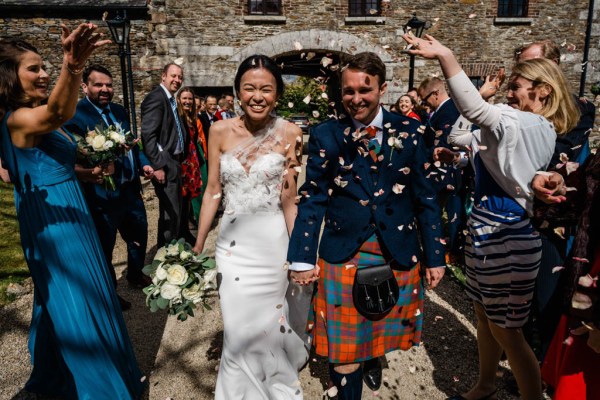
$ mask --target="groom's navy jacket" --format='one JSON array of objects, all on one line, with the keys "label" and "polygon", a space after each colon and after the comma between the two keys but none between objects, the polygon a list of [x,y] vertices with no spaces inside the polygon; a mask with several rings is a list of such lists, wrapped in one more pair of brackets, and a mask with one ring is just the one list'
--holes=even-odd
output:
[{"label": "groom's navy jacket", "polygon": [[[384,159],[376,164],[369,155],[363,157],[358,150],[359,143],[353,140],[352,134],[355,130],[350,118],[326,121],[313,128],[310,135],[305,183],[300,190],[301,198],[288,252],[288,261],[316,264],[318,250],[319,257],[330,263],[342,263],[353,257],[365,240],[375,232],[398,264],[409,268],[422,260],[427,267],[445,266],[443,246],[440,242],[441,232],[441,215],[435,191],[430,180],[426,178],[428,163],[426,149],[419,131],[420,123],[412,119],[383,110],[383,134],[382,147]],[[389,136],[397,137],[402,141],[403,149],[392,149],[388,143]],[[319,236],[323,218],[325,222],[324,231],[319,245]],[[374,175],[371,168],[376,166],[378,172]],[[417,232],[421,234],[422,252]]]}]

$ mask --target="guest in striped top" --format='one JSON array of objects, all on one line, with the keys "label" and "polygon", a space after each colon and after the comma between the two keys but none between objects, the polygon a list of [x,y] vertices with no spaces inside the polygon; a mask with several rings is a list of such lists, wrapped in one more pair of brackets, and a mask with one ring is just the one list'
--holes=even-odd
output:
[{"label": "guest in striped top", "polygon": [[[420,39],[405,34],[404,38],[412,47],[409,53],[439,60],[456,105],[462,116],[456,123],[449,138],[451,144],[468,148],[476,174],[475,193],[475,205],[468,222],[468,235],[465,247],[468,295],[473,299],[478,322],[477,326],[480,374],[477,384],[468,392],[450,399],[496,399],[495,375],[502,352],[506,353],[523,399],[538,400],[542,398],[540,373],[536,358],[524,338],[521,328],[527,320],[541,255],[541,240],[528,219],[532,212],[533,196],[530,183],[538,170],[545,170],[552,157],[557,133],[569,132],[576,124],[579,114],[563,74],[554,62],[543,59],[529,60],[515,65],[509,80],[506,105],[491,105],[485,102],[461,68],[452,52],[430,36]],[[455,155],[447,149],[436,149],[435,153],[440,160],[446,161]],[[471,130],[471,123],[476,124],[480,129]]]}]

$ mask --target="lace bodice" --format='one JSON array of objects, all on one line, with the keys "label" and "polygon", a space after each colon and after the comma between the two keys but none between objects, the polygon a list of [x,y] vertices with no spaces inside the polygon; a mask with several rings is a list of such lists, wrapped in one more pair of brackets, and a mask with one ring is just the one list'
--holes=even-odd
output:
[{"label": "lace bodice", "polygon": [[221,155],[220,162],[220,177],[223,191],[226,213],[243,213],[274,212],[282,210],[281,197],[283,178],[286,167],[286,157],[279,152],[287,146],[285,142],[285,120],[277,119],[263,130],[231,150]]}]

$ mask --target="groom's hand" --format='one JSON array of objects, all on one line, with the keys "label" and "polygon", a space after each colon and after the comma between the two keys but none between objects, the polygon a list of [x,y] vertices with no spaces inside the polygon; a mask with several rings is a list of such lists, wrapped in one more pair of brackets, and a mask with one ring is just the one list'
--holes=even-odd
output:
[{"label": "groom's hand", "polygon": [[313,268],[313,269],[305,271],[290,271],[290,278],[296,283],[302,286],[308,285],[318,279],[318,272],[317,268]]}]

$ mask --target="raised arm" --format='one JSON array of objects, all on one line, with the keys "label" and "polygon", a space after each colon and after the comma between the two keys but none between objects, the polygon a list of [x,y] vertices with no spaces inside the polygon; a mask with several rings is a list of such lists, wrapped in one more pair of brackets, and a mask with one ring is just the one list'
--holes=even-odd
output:
[{"label": "raised arm", "polygon": [[13,143],[18,147],[30,147],[34,145],[33,140],[34,136],[48,133],[58,128],[64,123],[73,117],[78,99],[78,90],[81,83],[81,76],[85,63],[94,50],[109,43],[111,40],[102,40],[102,34],[95,33],[97,26],[90,23],[80,24],[72,33],[65,25],[61,25],[62,29],[61,39],[63,52],[63,59],[62,68],[57,83],[48,100],[47,104],[31,108],[23,107],[16,110],[12,113],[7,121]]},{"label": "raised arm", "polygon": [[430,35],[425,35],[424,39],[418,38],[409,34],[404,34],[403,39],[411,46],[408,50],[408,54],[418,55],[430,59],[438,59],[450,90],[452,99],[453,99],[460,113],[466,118],[480,127],[492,130],[497,126],[500,120],[501,112],[495,107],[484,101],[481,95],[473,85],[462,69],[452,51],[443,45]]}]

